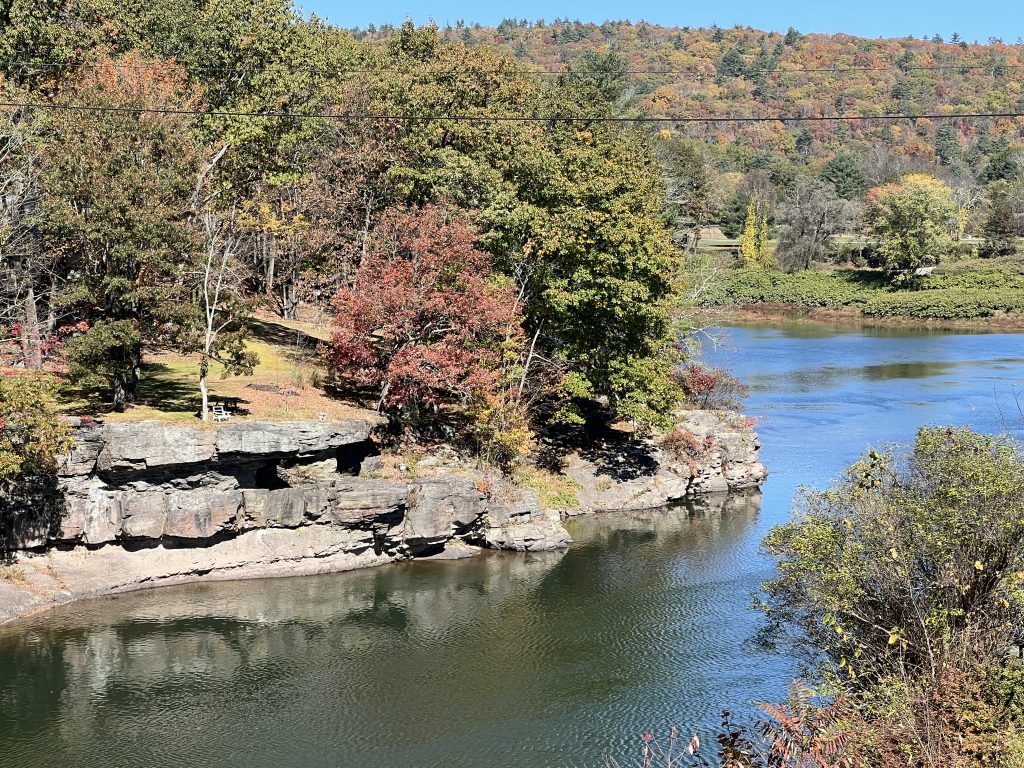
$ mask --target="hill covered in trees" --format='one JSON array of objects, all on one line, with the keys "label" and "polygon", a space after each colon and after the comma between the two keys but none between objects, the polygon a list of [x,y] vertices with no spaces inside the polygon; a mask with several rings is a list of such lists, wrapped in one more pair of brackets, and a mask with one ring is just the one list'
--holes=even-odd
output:
[{"label": "hill covered in trees", "polygon": [[839,117],[847,120],[795,123],[769,121],[750,124],[725,122],[670,125],[671,129],[701,140],[719,151],[722,162],[734,170],[776,167],[781,161],[820,167],[833,156],[853,153],[874,154],[869,182],[883,183],[891,165],[937,164],[958,175],[998,177],[1008,149],[1021,142],[1024,123],[1020,118],[943,120],[927,117],[904,121],[848,119],[857,116],[932,115],[1024,112],[1024,46],[994,39],[981,44],[952,37],[872,39],[835,35],[766,32],[746,27],[726,29],[666,28],[643,23],[609,22],[599,25],[562,20],[549,23],[508,20],[495,28],[464,25],[443,29],[444,38],[502,51],[536,72],[560,72],[586,54],[614,55],[626,82],[622,110],[654,117],[686,120],[737,117]]}]

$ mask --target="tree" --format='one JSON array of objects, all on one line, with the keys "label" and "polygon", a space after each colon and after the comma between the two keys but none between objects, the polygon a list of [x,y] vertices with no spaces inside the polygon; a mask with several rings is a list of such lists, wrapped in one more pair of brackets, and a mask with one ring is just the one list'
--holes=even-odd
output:
[{"label": "tree", "polygon": [[0,322],[18,329],[22,360],[27,366],[38,369],[42,367],[42,329],[39,316],[39,291],[45,276],[52,276],[48,259],[40,252],[31,220],[39,195],[38,179],[39,169],[38,149],[26,120],[5,113],[0,118],[3,122],[0,134],[0,285]]},{"label": "tree", "polygon": [[226,214],[219,213],[207,204],[198,217],[205,249],[197,263],[195,292],[198,296],[198,309],[201,313],[199,349],[199,386],[201,397],[201,419],[206,422],[209,416],[207,379],[211,361],[221,364],[223,376],[242,374],[251,375],[259,360],[258,355],[245,349],[245,322],[248,317],[249,302],[244,290],[245,281],[242,266],[237,262],[239,240],[234,220],[236,208],[232,207]]},{"label": "tree", "polygon": [[868,192],[866,200],[866,217],[870,233],[879,240],[879,252],[883,259],[885,268],[894,275],[898,282],[904,281],[910,272],[920,267],[938,263],[949,249],[952,241],[950,234],[954,211],[950,189],[944,182],[924,174],[909,174],[897,183],[874,188]]},{"label": "tree", "polygon": [[766,618],[762,640],[798,652],[818,668],[822,677],[855,692],[868,726],[862,757],[890,755],[894,762],[868,760],[869,765],[1011,765],[1009,755],[1020,748],[1021,666],[1005,658],[1005,648],[1021,644],[1024,609],[1024,453],[1010,438],[983,436],[964,428],[922,428],[908,453],[870,451],[829,490],[802,494],[793,521],[774,528],[765,540],[766,550],[778,559],[778,576],[766,583],[761,607]]},{"label": "tree", "polygon": [[627,88],[627,60],[615,53],[599,54],[589,50],[568,66],[568,72],[565,76],[563,82],[570,87],[591,90],[595,97],[609,103],[614,103],[622,97]]},{"label": "tree", "polygon": [[773,268],[775,263],[768,246],[769,232],[767,217],[767,212],[752,199],[748,206],[744,227],[740,239],[740,254],[745,266],[757,268]]},{"label": "tree", "polygon": [[847,200],[861,200],[868,187],[867,181],[858,161],[850,155],[838,155],[826,164],[821,174],[822,181],[830,183],[834,186],[838,195]]},{"label": "tree", "polygon": [[824,261],[833,236],[847,229],[856,219],[858,214],[857,205],[840,197],[832,184],[802,176],[797,182],[788,200],[779,206],[776,216],[780,229],[779,243],[775,255],[780,265],[789,270],[808,269],[814,261]]},{"label": "tree", "polygon": [[118,62],[106,59],[83,75],[75,97],[84,103],[111,108],[111,112],[55,112],[45,131],[52,150],[44,154],[38,220],[45,248],[53,253],[70,277],[57,300],[71,319],[85,322],[89,329],[68,341],[68,355],[73,374],[83,381],[111,384],[115,409],[121,409],[136,396],[144,344],[175,344],[186,321],[189,304],[181,272],[189,260],[192,241],[185,221],[200,157],[191,137],[191,126],[186,116],[168,113],[131,113],[132,109],[182,110],[196,106],[179,67],[132,54]]},{"label": "tree", "polygon": [[704,149],[696,142],[679,137],[666,136],[655,146],[666,181],[665,201],[667,210],[674,223],[674,240],[686,252],[695,249],[702,229],[709,223],[713,212],[712,170]]},{"label": "tree", "polygon": [[954,122],[945,122],[938,130],[936,137],[936,150],[941,164],[947,166],[955,165],[962,160],[963,151],[960,141],[960,129]]},{"label": "tree", "polygon": [[723,57],[719,64],[718,69],[719,79],[724,80],[729,78],[742,77],[746,71],[746,63],[741,51],[735,47],[731,47]]},{"label": "tree", "polygon": [[675,357],[672,316],[682,265],[664,218],[664,189],[647,134],[610,121],[612,106],[595,96],[593,85],[567,78],[552,84],[537,82],[512,62],[486,50],[441,43],[435,29],[416,29],[409,23],[390,39],[380,66],[391,74],[377,81],[371,93],[383,114],[557,114],[577,117],[575,122],[553,120],[543,127],[515,122],[406,121],[398,137],[395,163],[387,171],[406,206],[442,201],[477,213],[481,247],[493,256],[494,269],[514,280],[522,305],[527,336],[538,339],[527,382],[557,370],[580,398],[606,397],[617,413],[647,426],[668,417],[680,393],[670,380]]},{"label": "tree", "polygon": [[435,409],[446,403],[469,407],[474,400],[494,394],[500,384],[503,355],[522,346],[519,306],[510,284],[491,280],[491,257],[476,247],[476,233],[455,211],[436,205],[391,216],[374,233],[367,256],[360,265],[353,288],[344,288],[335,296],[336,324],[329,353],[337,378],[346,386],[372,389],[377,409],[400,421],[414,421],[423,409]]},{"label": "tree", "polygon": [[1014,198],[1012,185],[1004,181],[991,182],[986,191],[986,202],[987,212],[982,228],[985,239],[985,250],[987,254],[997,256],[1011,255],[1016,252],[1018,240],[1021,232],[1020,220]]}]

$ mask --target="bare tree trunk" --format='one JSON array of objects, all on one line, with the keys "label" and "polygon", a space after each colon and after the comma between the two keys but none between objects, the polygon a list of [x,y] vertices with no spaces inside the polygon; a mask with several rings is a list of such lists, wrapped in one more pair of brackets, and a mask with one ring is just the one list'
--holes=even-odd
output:
[{"label": "bare tree trunk", "polygon": [[209,367],[209,362],[208,353],[210,345],[209,333],[207,336],[207,341],[201,358],[199,370],[199,387],[201,394],[201,419],[205,422],[209,420],[209,394],[207,384],[207,378]]},{"label": "bare tree trunk", "polygon": [[55,297],[57,296],[57,290],[56,279],[55,277],[50,280],[50,288],[47,300],[47,310],[46,327],[47,333],[51,334],[55,332],[57,324],[56,303]]},{"label": "bare tree trunk", "polygon": [[25,361],[26,366],[38,370],[42,368],[41,336],[34,288],[29,281],[25,300],[24,311],[23,340],[26,345],[24,349]]}]

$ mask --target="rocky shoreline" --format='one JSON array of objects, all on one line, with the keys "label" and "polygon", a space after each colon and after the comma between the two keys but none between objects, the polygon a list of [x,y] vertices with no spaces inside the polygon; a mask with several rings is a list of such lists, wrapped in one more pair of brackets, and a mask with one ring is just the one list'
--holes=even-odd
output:
[{"label": "rocky shoreline", "polygon": [[[437,468],[424,475],[384,479],[369,471],[376,453],[369,421],[334,422],[242,422],[211,429],[172,426],[156,421],[108,424],[76,423],[76,446],[62,466],[54,493],[18,515],[13,562],[0,571],[0,623],[45,608],[83,598],[195,581],[316,574],[372,566],[413,558],[469,557],[485,548],[527,552],[566,548],[571,542],[558,511],[543,507],[537,494],[480,471],[458,467]],[[565,457],[563,474],[578,488],[578,503],[569,514],[652,508],[678,503],[692,495],[758,487],[768,474],[758,460],[757,434],[737,424],[736,414],[693,411],[683,416],[686,427],[709,447],[699,463],[673,463],[652,444],[633,440],[629,451],[577,452]]]}]

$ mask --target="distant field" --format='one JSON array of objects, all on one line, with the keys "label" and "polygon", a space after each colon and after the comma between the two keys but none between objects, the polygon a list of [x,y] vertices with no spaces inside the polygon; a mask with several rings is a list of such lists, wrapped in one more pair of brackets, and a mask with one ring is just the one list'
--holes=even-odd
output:
[{"label": "distant field", "polygon": [[921,279],[908,288],[894,289],[885,273],[877,270],[853,269],[812,270],[790,274],[782,272],[739,268],[723,270],[721,281],[704,300],[707,305],[791,304],[811,308],[854,308],[867,317],[901,317],[948,320],[982,318],[1024,314],[1024,257],[1016,256],[997,259],[971,259],[940,265],[930,276]]}]

